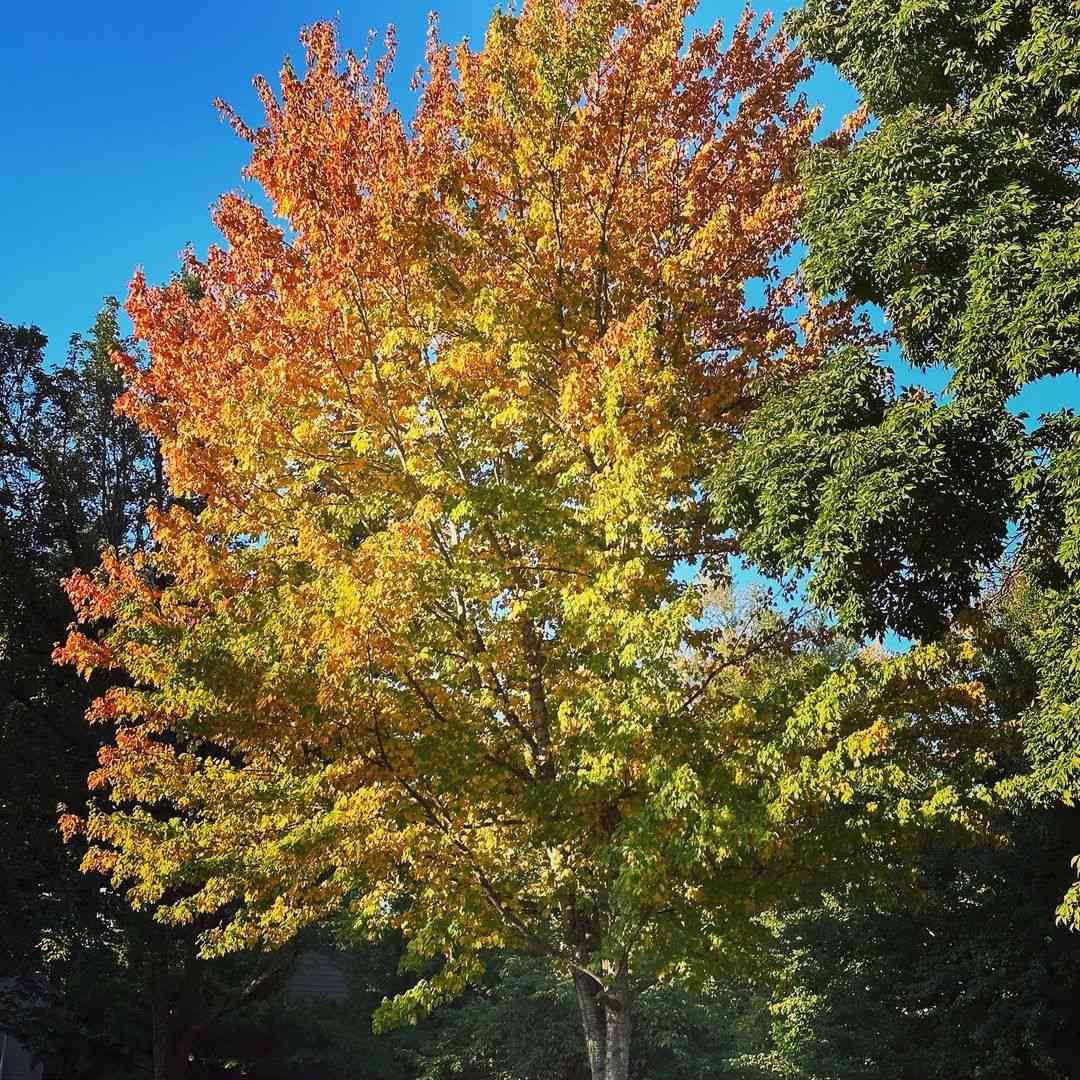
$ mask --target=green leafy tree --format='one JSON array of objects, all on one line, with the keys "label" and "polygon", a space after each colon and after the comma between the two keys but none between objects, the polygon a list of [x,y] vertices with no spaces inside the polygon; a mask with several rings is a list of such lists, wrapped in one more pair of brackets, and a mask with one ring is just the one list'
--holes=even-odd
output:
[{"label": "green leafy tree", "polygon": [[890,628],[915,637],[939,636],[958,607],[974,600],[982,570],[1001,556],[1011,513],[1015,512],[1014,475],[1023,462],[1021,424],[1001,408],[963,395],[943,406],[919,389],[895,394],[890,372],[865,353],[849,350],[834,356],[812,375],[796,380],[773,379],[763,404],[749,421],[736,452],[718,466],[712,478],[716,514],[738,531],[747,555],[772,574],[809,573],[809,596],[837,613],[841,626],[855,634],[881,634]]},{"label": "green leafy tree", "polygon": [[906,356],[916,365],[947,365],[955,370],[954,391],[968,395],[992,391],[1004,397],[1036,378],[1077,370],[1080,317],[1080,176],[1076,175],[1080,93],[1080,13],[1070,0],[950,0],[897,4],[879,0],[855,3],[808,0],[790,23],[804,48],[815,58],[833,63],[855,86],[878,125],[851,148],[822,149],[809,164],[804,232],[811,246],[804,270],[813,286],[826,293],[841,291],[885,307]]},{"label": "green leafy tree", "polygon": [[140,542],[138,513],[150,497],[155,474],[148,440],[129,422],[111,412],[120,384],[107,356],[119,343],[115,301],[106,305],[89,336],[72,338],[67,363],[50,371],[44,360],[45,337],[34,328],[0,324],[0,545],[5,553],[0,565],[0,837],[10,885],[0,898],[0,953],[7,971],[20,971],[46,932],[72,904],[83,904],[94,890],[78,880],[71,855],[60,846],[56,825],[58,803],[80,806],[99,737],[79,721],[89,696],[87,688],[51,662],[50,652],[71,619],[59,581],[79,566],[93,566],[101,543]]},{"label": "green leafy tree", "polygon": [[[93,949],[92,938],[108,939],[102,893],[77,874],[78,855],[61,844],[56,822],[59,805],[81,806],[85,800],[85,777],[92,767],[100,737],[79,720],[92,691],[51,662],[50,653],[70,619],[59,581],[77,567],[95,564],[101,543],[144,542],[141,509],[153,496],[156,477],[151,443],[128,421],[112,413],[120,382],[108,356],[120,344],[116,301],[108,301],[88,336],[72,336],[66,363],[50,369],[44,359],[45,337],[34,328],[0,324],[0,538],[5,556],[0,563],[0,834],[8,886],[0,896],[0,954],[5,972],[43,977],[53,961],[68,962],[73,946],[99,976],[109,953]],[[30,1000],[39,1001],[40,984]]]},{"label": "green leafy tree", "polygon": [[[1080,421],[1069,409],[1042,418],[1029,433],[1008,411],[1009,398],[1038,379],[1080,372],[1080,9],[1065,0],[935,0],[916,3],[807,1],[789,23],[810,56],[835,64],[854,84],[873,123],[859,138],[818,148],[808,159],[803,233],[809,247],[803,270],[811,289],[883,307],[907,361],[952,370],[946,401],[915,391],[894,392],[884,371],[868,356],[837,355],[803,387],[779,381],[734,456],[713,477],[720,520],[736,529],[753,555],[771,569],[806,573],[811,594],[831,607],[852,633],[894,631],[923,640],[939,636],[954,618],[966,619],[984,587],[1024,592],[1027,615],[1020,637],[1036,676],[1024,722],[1036,774],[1030,789],[1046,799],[1074,799],[1080,788]],[[1061,917],[1080,925],[1080,891],[1071,891]]]}]

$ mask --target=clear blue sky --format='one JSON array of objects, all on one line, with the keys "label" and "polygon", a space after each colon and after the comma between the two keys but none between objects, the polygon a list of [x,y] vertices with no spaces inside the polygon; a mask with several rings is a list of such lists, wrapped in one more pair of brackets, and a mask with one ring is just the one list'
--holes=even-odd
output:
[{"label": "clear blue sky", "polygon": [[[344,43],[362,49],[369,27],[382,31],[391,21],[398,28],[399,60],[392,85],[398,103],[409,106],[408,81],[422,55],[430,0],[398,0],[341,7],[336,0],[195,0],[167,5],[128,0],[89,2],[10,4],[0,40],[0,65],[9,86],[0,99],[0,130],[4,135],[4,164],[0,172],[0,319],[38,324],[50,339],[50,356],[59,359],[70,332],[89,327],[104,295],[124,296],[133,268],[142,264],[151,280],[165,278],[176,267],[178,252],[190,241],[201,254],[216,237],[207,210],[220,193],[240,186],[247,147],[219,120],[211,102],[220,95],[254,123],[262,116],[250,82],[255,73],[267,74],[273,84],[287,52],[299,59],[297,30],[319,18],[339,18]],[[479,43],[495,0],[448,0],[438,9],[444,38],[454,41],[466,35]],[[833,75],[821,73],[811,89],[834,123],[854,105],[854,94]],[[743,0],[705,0],[696,21],[736,20]]]},{"label": "clear blue sky", "polygon": [[[220,193],[240,186],[247,147],[219,120],[211,102],[220,95],[254,123],[261,115],[250,81],[259,72],[274,81],[287,52],[298,58],[297,30],[320,18],[338,18],[344,44],[362,49],[369,27],[381,31],[392,21],[398,28],[399,60],[392,87],[397,100],[408,112],[410,75],[421,57],[430,1],[403,0],[339,7],[335,0],[195,0],[169,5],[121,0],[92,4],[65,1],[10,4],[0,40],[0,64],[9,85],[0,99],[0,123],[5,149],[0,176],[0,319],[39,325],[50,338],[50,357],[59,360],[71,331],[88,328],[105,295],[124,296],[133,269],[141,264],[152,281],[164,279],[176,268],[179,250],[191,242],[201,254],[216,237],[207,212]],[[480,0],[449,0],[438,9],[444,38],[481,40],[491,7]],[[810,98],[825,107],[825,125],[834,126],[855,104],[855,93],[830,69],[821,69],[809,85]],[[742,0],[703,0],[695,22],[734,21],[742,10]],[[1030,390],[1022,404],[1034,413],[1064,404],[1061,385]],[[932,372],[919,380],[939,388],[944,378]],[[771,7],[779,15],[794,4],[785,0]],[[1067,396],[1080,402],[1073,383]]]}]

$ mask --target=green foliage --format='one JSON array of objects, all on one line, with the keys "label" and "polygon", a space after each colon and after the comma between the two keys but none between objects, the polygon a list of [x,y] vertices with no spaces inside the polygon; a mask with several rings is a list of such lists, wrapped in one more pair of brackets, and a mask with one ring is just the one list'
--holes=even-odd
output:
[{"label": "green foliage", "polygon": [[[804,272],[812,289],[884,307],[907,360],[917,366],[942,366],[953,370],[945,404],[913,392],[890,398],[884,378],[867,360],[838,357],[802,389],[779,386],[714,486],[720,518],[748,538],[755,557],[772,570],[809,571],[812,595],[833,608],[851,631],[880,633],[887,628],[923,639],[941,634],[984,585],[994,587],[1012,522],[1021,527],[1008,561],[1006,607],[1021,590],[1027,610],[1009,617],[1032,676],[1025,702],[1013,691],[1036,768],[1029,794],[1070,801],[1080,793],[1077,629],[1080,604],[1080,429],[1069,411],[1047,417],[1025,437],[1006,411],[1009,398],[1036,379],[1080,372],[1080,9],[1065,0],[808,0],[789,23],[812,58],[833,63],[854,83],[875,123],[860,136],[821,145],[805,164]],[[1080,891],[1072,890],[1060,917],[1080,926]]]},{"label": "green foliage", "polygon": [[882,634],[888,627],[917,638],[942,632],[947,614],[971,602],[979,590],[979,571],[1001,556],[1008,521],[1016,505],[1010,477],[1022,455],[1022,427],[998,405],[981,397],[963,397],[941,407],[919,390],[894,396],[888,372],[858,352],[843,352],[810,376],[774,387],[712,479],[715,513],[738,532],[747,554],[772,574],[811,571],[809,589],[812,599],[836,611],[844,630]]},{"label": "green foliage", "polygon": [[436,1018],[438,1025],[433,1037],[417,1056],[418,1075],[425,1080],[449,1080],[453,1077],[467,1077],[471,1080],[544,1080],[548,1077],[583,1080],[588,1077],[588,1067],[581,1049],[580,1025],[572,982],[556,979],[544,965],[532,959],[493,956],[484,982],[454,1007],[446,1008]]},{"label": "green foliage", "polygon": [[[732,467],[743,488],[738,504],[722,506],[736,526],[753,531],[757,549],[785,568],[815,567],[818,593],[854,629],[879,632],[886,627],[916,636],[936,635],[975,594],[979,580],[1004,548],[1009,521],[1023,517],[1026,565],[1037,559],[1039,579],[1060,588],[1075,579],[1077,542],[1070,524],[1080,511],[1080,471],[1072,464],[1075,423],[1068,414],[1049,419],[1025,442],[1004,409],[1009,397],[1035,379],[1080,370],[1080,182],[1077,172],[1080,77],[1080,13],[1065,0],[863,0],[851,4],[809,0],[789,24],[812,57],[834,63],[853,82],[877,124],[861,137],[818,147],[805,165],[805,274],[813,289],[883,306],[907,360],[918,366],[942,365],[953,370],[947,405],[910,393],[890,401],[868,362],[840,358],[801,395],[783,388]],[[778,467],[780,452],[766,444],[770,435],[810,459],[810,474],[789,497],[762,470]],[[814,390],[826,397],[830,423],[815,422]],[[867,386],[876,394],[876,415],[867,415]]]},{"label": "green foliage", "polygon": [[926,889],[918,906],[872,905],[835,898],[777,926],[781,973],[771,1005],[774,1022],[771,1048],[757,1059],[776,1075],[811,1080],[949,1080],[958,1076],[983,1080],[1055,1080],[1080,1076],[1079,937],[1053,925],[1051,910],[1068,874],[1067,857],[1077,823],[1075,812],[1028,812],[1008,825],[1009,846],[930,847],[921,861]]},{"label": "green foliage", "polygon": [[156,475],[149,443],[131,422],[113,414],[121,383],[108,358],[120,344],[116,301],[107,302],[89,335],[72,337],[66,364],[51,368],[44,361],[45,337],[34,328],[0,325],[0,548],[5,553],[0,563],[0,850],[4,851],[7,889],[0,890],[0,969],[21,974],[34,966],[40,941],[56,935],[77,910],[94,922],[99,890],[76,872],[78,853],[62,848],[55,823],[59,804],[81,807],[101,736],[88,729],[82,716],[100,681],[90,687],[52,663],[50,653],[70,622],[70,609],[59,580],[80,566],[94,565],[100,543],[140,543],[146,536],[140,512],[151,495]]},{"label": "green foliage", "polygon": [[836,5],[826,0],[809,0],[791,24],[811,56],[834,63],[853,82],[880,125],[849,149],[826,149],[813,156],[807,175],[808,193],[804,230],[811,249],[804,269],[813,286],[826,293],[838,291],[885,306],[906,354],[915,363],[953,365],[959,387],[992,385],[1005,395],[1037,377],[1075,369],[1080,318],[1080,183],[1075,170],[1080,74],[1080,14],[1068,0],[937,0],[897,4],[883,0]]},{"label": "green foliage", "polygon": [[94,927],[81,927],[87,936],[76,940],[64,940],[54,931],[47,960],[36,964],[31,977],[17,978],[0,989],[0,1029],[14,1034],[26,1048],[49,1064],[49,1074],[75,1080],[85,1080],[104,1075],[111,1080],[143,1080],[152,1075],[153,1051],[145,984],[139,969],[126,962],[123,933],[103,919]]},{"label": "green foliage", "polygon": [[[1030,558],[1024,558],[1006,579],[989,607],[994,627],[1011,656],[1007,658],[1000,673],[992,666],[990,675],[1011,688],[1021,708],[1026,750],[1032,766],[1031,774],[1011,784],[1017,792],[1043,805],[1061,802],[1072,808],[1080,791],[1080,609],[1080,590],[1074,585],[1056,588],[1039,584],[1040,572],[1044,568],[1036,535]],[[1060,922],[1080,929],[1080,883],[1073,882],[1057,911]],[[1060,563],[1050,562],[1050,569],[1060,574]]]},{"label": "green foliage", "polygon": [[[572,982],[555,976],[537,959],[496,955],[489,959],[486,979],[459,1003],[435,1013],[417,1057],[419,1080],[585,1080],[589,1069],[580,1048],[579,1021]],[[712,1077],[739,1074],[736,1061],[761,1043],[767,1024],[762,1003],[749,984],[732,980],[695,994],[673,983],[649,987],[637,1002],[631,1073],[634,1080],[705,1080]]]},{"label": "green foliage", "polygon": [[416,1052],[431,1039],[431,1023],[409,1026],[382,1035],[374,1032],[374,1018],[382,1001],[403,991],[416,981],[416,974],[403,972],[404,947],[399,935],[389,934],[376,941],[357,940],[336,924],[305,935],[305,948],[315,947],[342,977],[344,996],[306,998],[291,992],[273,1003],[273,1011],[261,1031],[273,1033],[274,1047],[258,1065],[257,1076],[316,1075],[327,1080],[351,1080],[358,1075],[378,1076],[379,1080],[417,1080]]}]

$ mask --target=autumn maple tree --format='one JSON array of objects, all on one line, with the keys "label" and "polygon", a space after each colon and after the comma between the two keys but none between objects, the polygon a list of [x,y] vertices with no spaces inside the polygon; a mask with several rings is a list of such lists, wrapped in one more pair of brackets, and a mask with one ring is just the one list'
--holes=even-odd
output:
[{"label": "autumn maple tree", "polygon": [[376,62],[340,53],[330,24],[306,31],[307,72],[283,69],[279,95],[260,80],[266,125],[253,130],[227,109],[278,221],[238,194],[222,198],[214,217],[227,242],[164,288],[136,276],[126,306],[152,361],[127,360],[127,411],[159,440],[176,504],[155,518],[151,553],[107,553],[100,571],[69,582],[82,628],[59,653],[80,668],[120,667],[129,677],[92,708],[118,731],[92,782],[108,796],[81,825],[97,843],[87,865],[107,872],[165,919],[221,918],[204,943],[209,953],[280,941],[327,912],[344,906],[360,924],[399,926],[417,957],[439,959],[438,971],[382,1010],[389,1023],[457,991],[478,973],[484,948],[535,952],[575,981],[593,1077],[626,1080],[635,995],[655,980],[696,975],[743,944],[755,913],[864,864],[903,874],[890,837],[913,821],[975,818],[984,792],[962,744],[987,711],[965,668],[971,651],[938,644],[895,659],[848,651],[811,620],[712,602],[735,546],[714,522],[704,483],[754,408],[763,377],[813,370],[826,350],[860,336],[844,307],[816,305],[780,267],[793,245],[800,202],[796,169],[818,119],[797,91],[808,69],[764,19],[687,35],[690,0],[532,0],[520,14],[493,17],[482,49],[446,47],[432,30],[412,123],[392,108],[386,83],[394,42]]}]

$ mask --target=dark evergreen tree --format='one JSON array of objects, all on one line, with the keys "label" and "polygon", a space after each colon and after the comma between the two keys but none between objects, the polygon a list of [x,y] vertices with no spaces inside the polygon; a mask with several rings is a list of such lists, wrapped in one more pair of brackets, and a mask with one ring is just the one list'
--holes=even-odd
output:
[{"label": "dark evergreen tree", "polygon": [[93,567],[103,546],[137,548],[149,543],[147,509],[167,499],[161,463],[155,444],[113,409],[124,385],[110,358],[116,349],[133,347],[120,333],[117,301],[108,299],[88,335],[72,335],[65,362],[52,368],[45,359],[46,338],[35,328],[0,324],[0,645],[0,848],[5,858],[5,888],[0,891],[0,973],[8,977],[0,994],[0,1023],[49,1063],[50,1072],[67,1080],[182,1077],[199,1064],[201,1044],[211,1043],[237,1012],[278,990],[292,953],[208,963],[198,957],[196,927],[167,928],[134,911],[98,877],[79,873],[80,843],[63,844],[56,821],[62,808],[81,811],[87,798],[87,778],[108,732],[88,726],[84,714],[89,701],[103,688],[101,675],[89,685],[50,658],[73,615],[60,581],[78,567]]}]

